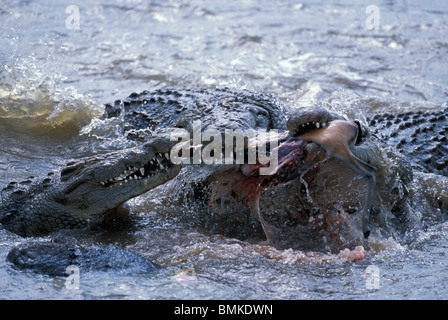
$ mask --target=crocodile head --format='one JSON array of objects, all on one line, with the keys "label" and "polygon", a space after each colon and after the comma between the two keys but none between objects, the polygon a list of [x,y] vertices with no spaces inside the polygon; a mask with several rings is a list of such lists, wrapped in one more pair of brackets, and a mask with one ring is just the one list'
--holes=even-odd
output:
[{"label": "crocodile head", "polygon": [[327,213],[327,221],[338,218],[336,213],[341,210],[347,212],[362,212],[361,226],[362,234],[367,238],[370,233],[369,223],[371,210],[377,213],[382,210],[392,213],[403,218],[409,197],[409,191],[413,178],[413,172],[409,160],[372,133],[371,129],[363,125],[358,121],[345,121],[343,117],[329,112],[322,108],[301,109],[293,114],[286,124],[291,135],[309,141],[305,149],[307,156],[305,160],[309,167],[296,184],[305,184],[307,191],[306,195],[307,199],[303,204],[310,211],[315,210]]},{"label": "crocodile head", "polygon": [[263,187],[269,184],[286,182],[304,174],[307,170],[321,161],[316,156],[315,147],[307,148],[308,144],[315,144],[325,152],[328,157],[332,157],[341,161],[365,177],[367,181],[366,199],[363,206],[362,230],[366,239],[370,233],[369,222],[373,196],[375,190],[377,169],[373,166],[356,157],[352,152],[350,148],[361,141],[361,128],[358,121],[335,120],[323,109],[313,109],[307,116],[300,119],[294,119],[293,131],[292,135],[298,137],[294,140],[289,139],[277,148],[278,163],[268,178],[256,173],[262,165],[242,165],[242,171],[252,182],[246,184],[255,186],[254,195],[253,214],[261,223],[268,240],[272,237],[272,233],[261,215],[259,207],[260,198]]},{"label": "crocodile head", "polygon": [[112,209],[129,199],[139,195],[167,181],[179,172],[179,167],[172,164],[169,157],[170,148],[166,142],[160,139],[136,148],[132,148],[128,150],[92,157],[68,164],[61,172],[60,179],[63,186],[54,196],[56,201],[64,205],[72,211],[81,210],[86,210],[94,214],[100,214],[108,209]]},{"label": "crocodile head", "polygon": [[349,121],[320,107],[298,109],[292,114],[287,123],[289,134],[283,136],[278,146],[278,164],[271,176],[262,176],[257,174],[260,164],[241,166],[240,177],[229,183],[229,175],[223,175],[217,178],[223,183],[217,185],[212,193],[214,203],[218,198],[221,204],[222,199],[217,196],[221,191],[216,189],[222,188],[226,194],[237,194],[239,199],[243,199],[252,208],[252,215],[260,221],[266,236],[269,240],[275,238],[278,234],[275,229],[263,220],[262,214],[263,208],[267,208],[270,213],[274,212],[273,221],[282,221],[279,215],[291,212],[301,212],[302,217],[320,216],[322,212],[326,212],[326,224],[333,218],[338,219],[338,209],[349,213],[362,212],[358,234],[369,235],[370,210],[377,205],[388,206],[387,211],[400,208],[407,195],[406,190],[412,179],[412,172],[406,161],[373,135],[357,121]]},{"label": "crocodile head", "polygon": [[54,175],[50,181],[49,177],[38,183],[10,185],[2,191],[2,203],[0,207],[0,223],[7,229],[23,236],[44,234],[59,229],[80,228],[99,223],[110,213],[122,203],[151,189],[173,178],[180,171],[180,166],[172,164],[169,158],[169,154],[172,143],[163,139],[156,139],[141,146],[124,150],[86,158],[68,164],[60,171],[60,176]]}]

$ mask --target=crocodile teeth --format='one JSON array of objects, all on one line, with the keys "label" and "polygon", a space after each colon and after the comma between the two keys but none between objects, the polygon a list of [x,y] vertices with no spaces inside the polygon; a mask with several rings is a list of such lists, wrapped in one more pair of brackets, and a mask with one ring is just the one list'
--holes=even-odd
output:
[{"label": "crocodile teeth", "polygon": [[316,124],[316,128],[319,128],[320,127],[320,123],[318,122],[316,122],[315,126]]},{"label": "crocodile teeth", "polygon": [[122,173],[115,177],[99,182],[100,185],[104,187],[117,187],[122,186],[127,183],[134,180],[139,180],[147,184],[150,183],[149,178],[158,175],[160,170],[165,170],[169,168],[169,164],[161,164],[167,160],[170,161],[170,154],[167,152],[163,153],[158,153],[154,154],[153,158],[143,165],[138,167],[136,166],[131,166],[127,167]]},{"label": "crocodile teeth", "polygon": [[326,123],[324,122],[321,124],[322,128],[326,126]]}]

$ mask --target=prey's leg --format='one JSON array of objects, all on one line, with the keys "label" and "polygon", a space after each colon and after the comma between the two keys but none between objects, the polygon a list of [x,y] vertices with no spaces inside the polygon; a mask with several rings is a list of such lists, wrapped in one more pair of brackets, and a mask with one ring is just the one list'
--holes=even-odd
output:
[{"label": "prey's leg", "polygon": [[269,225],[263,218],[260,211],[260,202],[261,192],[258,192],[256,196],[254,203],[252,205],[252,213],[251,211],[252,216],[256,218],[261,224],[264,232],[266,236],[267,242],[270,243],[276,238],[276,232],[274,228],[270,226]]}]

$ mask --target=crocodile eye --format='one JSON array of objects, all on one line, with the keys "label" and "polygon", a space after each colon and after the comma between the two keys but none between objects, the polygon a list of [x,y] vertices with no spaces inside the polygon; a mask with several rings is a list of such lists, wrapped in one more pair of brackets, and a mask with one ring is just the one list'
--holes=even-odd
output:
[{"label": "crocodile eye", "polygon": [[357,133],[355,144],[355,145],[359,145],[362,141],[362,128],[360,122],[356,120],[353,121],[356,123],[356,124],[358,128]]},{"label": "crocodile eye", "polygon": [[76,163],[77,162],[70,162],[61,172],[61,181],[65,181],[69,179],[72,176],[76,174],[81,171],[81,170],[84,166],[84,163],[80,162]]}]

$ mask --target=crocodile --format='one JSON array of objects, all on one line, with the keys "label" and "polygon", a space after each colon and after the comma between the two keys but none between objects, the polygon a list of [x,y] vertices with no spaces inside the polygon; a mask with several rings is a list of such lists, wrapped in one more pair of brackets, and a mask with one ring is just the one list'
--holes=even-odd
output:
[{"label": "crocodile", "polygon": [[401,113],[397,115],[388,114],[376,115],[372,118],[367,120],[369,127],[372,128],[372,134],[376,135],[387,144],[395,147],[398,152],[405,155],[411,162],[415,170],[419,171],[432,173],[444,176],[448,176],[448,146],[447,142],[448,128],[448,107],[443,110],[430,112],[417,111],[413,112]]},{"label": "crocodile", "polygon": [[[398,220],[405,220],[408,201],[412,192],[411,184],[419,177],[422,181],[436,181],[438,185],[447,186],[447,163],[446,131],[448,126],[447,111],[419,112],[396,115],[378,115],[362,124],[357,121],[354,139],[348,149],[363,167],[375,170],[354,170],[346,155],[339,158],[328,152],[331,146],[320,143],[308,133],[330,127],[329,123],[348,120],[343,117],[320,106],[296,109],[289,108],[278,99],[270,95],[250,92],[245,90],[237,91],[227,89],[164,89],[131,94],[128,98],[106,105],[102,120],[121,118],[123,135],[137,143],[136,147],[77,160],[43,179],[28,179],[19,183],[13,182],[1,191],[0,222],[3,227],[22,236],[37,236],[66,228],[84,228],[100,224],[127,200],[174,179],[182,183],[170,184],[174,188],[182,188],[191,178],[191,197],[206,203],[207,208],[221,212],[225,210],[235,212],[229,204],[245,207],[248,203],[256,207],[269,208],[271,213],[299,210],[307,219],[336,205],[350,212],[356,212],[364,206],[364,237],[369,235],[368,223],[371,207],[381,207],[395,214]],[[200,121],[199,133],[214,132],[224,135],[226,130],[259,131],[278,130],[281,134],[277,141],[281,150],[291,149],[301,156],[292,160],[285,156],[285,162],[293,162],[294,166],[285,166],[282,171],[265,180],[264,190],[255,190],[245,164],[181,165],[173,163],[171,151],[178,142],[169,134],[175,129],[183,130],[191,136],[198,130],[194,123]],[[435,190],[429,188],[425,195],[435,208],[446,211],[448,200],[446,187]],[[359,199],[368,191],[364,180],[355,178],[361,173],[368,179],[374,175],[374,193],[360,204]],[[253,210],[269,239],[270,233],[259,209]],[[245,136],[244,146],[246,162],[250,138]],[[269,197],[254,197],[254,193],[269,192]],[[198,149],[204,149],[208,141],[201,141]],[[351,185],[335,194],[335,188]],[[265,140],[268,150],[273,142]],[[295,192],[298,197],[291,197],[291,192]],[[307,134],[309,140],[300,139]]]},{"label": "crocodile", "polygon": [[92,246],[88,247],[77,245],[68,244],[64,242],[54,242],[37,241],[33,242],[20,244],[12,248],[7,256],[7,260],[20,269],[33,271],[51,276],[55,276],[64,277],[69,273],[71,268],[75,268],[84,272],[115,272],[121,275],[144,273],[148,273],[156,271],[159,267],[143,257],[131,251],[116,247],[111,245],[107,246]]},{"label": "crocodile", "polygon": [[120,204],[131,198],[139,195],[171,179],[178,174],[180,167],[172,165],[167,156],[170,149],[170,141],[165,139],[153,139],[152,141],[139,146],[122,151],[89,157],[70,162],[57,175],[52,172],[42,180],[37,182],[32,177],[19,183],[11,182],[2,191],[3,204],[0,209],[1,224],[7,229],[22,236],[37,236],[61,229],[94,227],[100,224],[115,213]]}]

